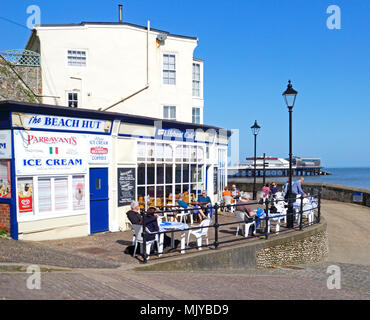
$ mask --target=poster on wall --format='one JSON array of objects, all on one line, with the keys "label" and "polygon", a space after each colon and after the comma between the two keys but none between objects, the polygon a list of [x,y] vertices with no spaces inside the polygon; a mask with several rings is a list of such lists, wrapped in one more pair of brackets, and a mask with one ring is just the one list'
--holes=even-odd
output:
[{"label": "poster on wall", "polygon": [[135,172],[135,168],[118,168],[118,207],[128,205],[133,201],[135,200],[136,179]]},{"label": "poster on wall", "polygon": [[26,131],[19,131],[15,130],[14,134],[16,175],[23,175],[52,174],[87,173],[88,167],[88,140],[86,134],[77,134],[54,132]]},{"label": "poster on wall", "polygon": [[0,160],[0,198],[10,198],[11,196],[11,177],[10,160]]},{"label": "poster on wall", "polygon": [[11,131],[9,130],[0,130],[0,159],[10,159],[12,158],[11,143]]},{"label": "poster on wall", "polygon": [[89,163],[92,164],[107,164],[110,162],[111,152],[111,139],[109,136],[95,135],[89,135],[88,139],[89,145]]},{"label": "poster on wall", "polygon": [[23,180],[25,181],[19,180],[18,183],[18,203],[19,213],[23,214],[28,213],[32,213],[33,211],[33,195],[32,180],[30,179],[28,180]]}]

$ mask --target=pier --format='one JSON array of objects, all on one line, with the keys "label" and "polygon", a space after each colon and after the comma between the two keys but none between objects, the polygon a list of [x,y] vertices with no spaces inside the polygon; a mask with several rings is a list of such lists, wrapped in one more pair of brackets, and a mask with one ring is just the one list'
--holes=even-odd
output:
[{"label": "pier", "polygon": [[[275,169],[268,168],[262,169],[264,168],[256,168],[256,177],[289,177],[289,168],[273,168]],[[293,168],[293,176],[310,176],[329,175],[330,173],[322,170],[322,168]],[[230,167],[228,169],[228,178],[241,177],[250,177],[250,178],[254,177],[254,168]]]},{"label": "pier", "polygon": [[[233,166],[228,166],[228,177],[231,178],[250,177],[250,178],[254,177],[254,172],[256,172],[256,177],[289,177],[289,163],[286,159],[273,157],[258,157],[256,160],[256,171],[254,168],[254,158],[247,158],[245,163],[241,163]],[[294,157],[293,161],[292,172],[292,176],[310,176],[329,175],[330,173],[323,170],[321,166],[321,162],[319,158],[298,157]]]}]

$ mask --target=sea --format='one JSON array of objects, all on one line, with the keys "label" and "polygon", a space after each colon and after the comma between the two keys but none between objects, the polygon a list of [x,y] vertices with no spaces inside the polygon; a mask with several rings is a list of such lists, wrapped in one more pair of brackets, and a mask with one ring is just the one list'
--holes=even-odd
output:
[{"label": "sea", "polygon": [[[305,181],[310,182],[315,182],[337,184],[352,187],[370,189],[370,167],[355,167],[351,168],[322,168],[322,171],[329,172],[331,175],[311,176],[304,176]],[[277,181],[275,182],[287,181],[287,177],[266,177],[266,181]],[[234,180],[243,181],[253,181],[253,178],[238,178]],[[262,181],[262,178],[257,178],[258,182]],[[294,176],[293,181],[299,178]]]}]

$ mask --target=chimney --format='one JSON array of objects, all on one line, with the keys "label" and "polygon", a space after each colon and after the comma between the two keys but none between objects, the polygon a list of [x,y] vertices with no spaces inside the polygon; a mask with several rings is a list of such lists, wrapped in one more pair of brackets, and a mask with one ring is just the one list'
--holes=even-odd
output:
[{"label": "chimney", "polygon": [[119,23],[122,23],[122,5],[117,6],[119,7]]}]

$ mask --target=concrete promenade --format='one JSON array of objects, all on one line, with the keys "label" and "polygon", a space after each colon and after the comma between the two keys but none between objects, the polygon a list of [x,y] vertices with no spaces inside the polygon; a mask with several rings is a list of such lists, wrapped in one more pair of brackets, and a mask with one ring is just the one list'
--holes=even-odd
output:
[{"label": "concrete promenade", "polygon": [[[190,273],[176,272],[136,272],[129,269],[140,262],[123,253],[124,248],[128,246],[132,238],[131,233],[109,233],[88,237],[63,241],[51,241],[36,243],[0,239],[0,299],[104,299],[205,300],[302,299],[316,299],[320,300],[333,299],[357,300],[370,299],[370,243],[369,239],[370,223],[370,208],[346,203],[324,200],[322,204],[322,211],[328,225],[330,253],[326,260],[312,265],[289,266],[266,269],[248,269],[235,271],[199,272]],[[30,264],[49,266],[41,275],[41,289],[28,290],[26,284],[30,275],[23,271]],[[328,289],[327,284],[328,277],[327,268],[332,265],[339,267],[341,272],[341,289]],[[250,241],[263,241],[258,238]],[[24,266],[20,271],[19,265]]]}]

